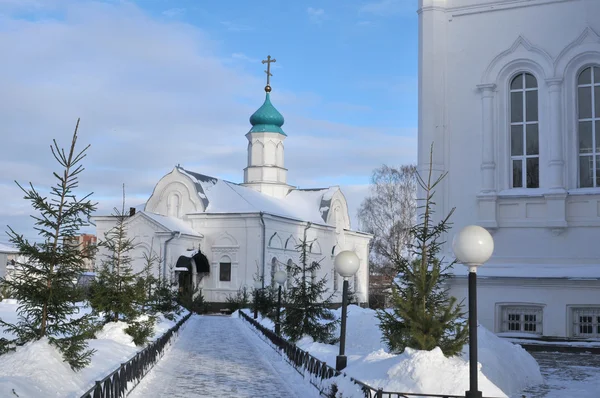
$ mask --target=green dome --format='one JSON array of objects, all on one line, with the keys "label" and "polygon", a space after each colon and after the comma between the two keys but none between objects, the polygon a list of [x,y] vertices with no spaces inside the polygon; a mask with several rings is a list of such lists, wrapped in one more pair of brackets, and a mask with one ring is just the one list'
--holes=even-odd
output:
[{"label": "green dome", "polygon": [[279,133],[286,136],[281,127],[284,123],[284,117],[275,108],[271,103],[269,93],[267,92],[265,101],[261,107],[250,117],[250,122],[253,127],[251,128],[250,133],[255,132],[272,132]]}]

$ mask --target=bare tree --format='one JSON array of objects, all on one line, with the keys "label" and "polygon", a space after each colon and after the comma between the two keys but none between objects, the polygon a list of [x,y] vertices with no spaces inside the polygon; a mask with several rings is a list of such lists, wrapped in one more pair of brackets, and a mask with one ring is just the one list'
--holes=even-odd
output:
[{"label": "bare tree", "polygon": [[383,165],[373,171],[371,180],[370,195],[364,199],[358,210],[358,216],[361,230],[373,234],[374,238],[371,242],[370,254],[371,272],[391,276],[395,271],[395,264],[399,263],[405,253],[410,235],[410,230],[416,219],[416,198],[417,180],[416,165],[404,165],[397,168]]}]

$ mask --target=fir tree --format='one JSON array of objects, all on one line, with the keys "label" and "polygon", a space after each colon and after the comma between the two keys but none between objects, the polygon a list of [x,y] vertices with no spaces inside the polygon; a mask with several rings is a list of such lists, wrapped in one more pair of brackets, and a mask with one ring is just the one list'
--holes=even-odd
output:
[{"label": "fir tree", "polygon": [[115,226],[105,233],[104,239],[98,245],[106,250],[105,258],[101,260],[100,268],[90,289],[91,294],[90,303],[95,313],[104,315],[105,322],[112,322],[124,321],[130,325],[125,331],[133,337],[136,345],[144,344],[154,327],[154,320],[152,316],[147,319],[141,319],[142,309],[147,301],[147,285],[144,279],[144,271],[137,273],[133,272],[131,252],[136,246],[133,240],[127,236],[127,227],[126,222],[130,216],[125,211],[125,190],[123,186],[123,197],[121,209],[114,208]]},{"label": "fir tree", "polygon": [[0,324],[17,336],[17,345],[47,337],[50,344],[58,348],[73,370],[79,370],[88,364],[93,351],[87,349],[86,339],[93,338],[95,327],[91,315],[79,316],[79,307],[75,304],[81,297],[81,290],[76,286],[76,282],[84,271],[84,261],[88,255],[69,242],[78,235],[80,228],[88,225],[87,221],[96,206],[90,200],[91,193],[78,200],[74,191],[78,188],[79,176],[84,169],[81,164],[89,145],[81,151],[76,152],[77,136],[79,122],[78,118],[69,151],[59,147],[55,139],[50,147],[53,155],[63,170],[53,173],[58,183],[50,188],[49,198],[43,195],[35,189],[31,183],[25,188],[17,183],[24,193],[24,199],[29,200],[38,215],[32,216],[35,221],[35,228],[44,243],[32,243],[9,227],[10,240],[28,261],[17,264],[17,270],[13,277],[1,281],[11,292],[12,297],[19,300],[17,324],[8,324],[0,319]]},{"label": "fir tree", "polygon": [[164,278],[160,278],[157,283],[155,288],[152,293],[150,300],[152,311],[162,313],[165,318],[171,320],[175,320],[175,315],[181,314],[181,308],[177,302],[177,293],[170,282]]},{"label": "fir tree", "polygon": [[377,310],[384,341],[393,352],[403,352],[406,347],[424,350],[430,350],[439,346],[446,356],[453,356],[459,354],[468,337],[468,330],[465,322],[461,304],[453,297],[449,296],[448,291],[444,284],[449,276],[447,271],[454,263],[444,266],[438,256],[444,243],[440,240],[450,227],[449,219],[454,209],[445,217],[435,224],[432,220],[435,203],[433,199],[435,188],[447,174],[442,175],[432,183],[431,160],[427,181],[418,175],[417,180],[425,195],[420,207],[420,220],[410,230],[410,242],[407,255],[399,259],[396,264],[397,277],[392,287],[392,310]]},{"label": "fir tree", "polygon": [[282,332],[294,342],[306,335],[312,337],[314,341],[332,344],[337,340],[332,336],[337,323],[332,312],[328,307],[331,303],[332,295],[325,298],[327,279],[324,277],[318,280],[315,276],[320,267],[320,263],[315,261],[310,262],[307,254],[309,246],[307,242],[305,229],[304,237],[297,247],[300,252],[300,265],[293,264],[288,271],[292,277],[292,285],[287,287],[285,308],[283,312]]}]

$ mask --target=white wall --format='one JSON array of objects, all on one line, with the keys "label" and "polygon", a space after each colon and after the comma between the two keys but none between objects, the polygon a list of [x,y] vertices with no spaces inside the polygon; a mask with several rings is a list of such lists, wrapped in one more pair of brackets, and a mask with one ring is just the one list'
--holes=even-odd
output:
[{"label": "white wall", "polygon": [[[258,214],[241,215],[237,214],[196,214],[190,216],[193,227],[206,236],[202,248],[211,263],[211,274],[202,280],[201,285],[206,301],[225,301],[227,296],[236,292],[240,287],[245,286],[251,290],[257,273],[263,274],[261,246],[262,242],[262,225]],[[307,241],[315,241],[309,260],[320,261],[321,266],[316,278],[327,277],[329,293],[334,291],[332,248],[336,247],[336,254],[342,249],[355,250],[361,261],[358,277],[358,294],[360,302],[366,302],[368,297],[368,246],[369,236],[351,232],[341,233],[348,236],[344,246],[338,245],[340,239],[334,228],[312,224],[307,231]],[[275,258],[275,270],[284,269],[289,260],[299,264],[299,252],[296,247],[302,238],[306,224],[264,214],[265,230],[265,242],[266,250],[264,272],[265,285],[270,285],[273,260]],[[232,261],[232,282],[219,282],[219,264],[223,259]],[[341,291],[341,281],[339,277],[339,288]],[[337,294],[334,299],[340,300]]]},{"label": "white wall", "polygon": [[[599,263],[600,247],[593,243],[600,234],[600,188],[578,188],[577,171],[578,153],[576,91],[576,76],[585,66],[600,65],[600,0],[501,0],[421,0],[419,36],[419,170],[428,170],[430,144],[435,143],[433,169],[438,174],[447,170],[448,176],[436,192],[437,217],[445,216],[454,206],[453,229],[445,238],[444,256],[452,259],[451,244],[455,231],[470,223],[484,226],[494,235],[495,249],[489,264],[511,264],[525,267],[529,264],[553,264],[567,266]],[[534,281],[517,278],[506,279],[480,278],[478,319],[488,328],[498,331],[497,313],[498,303],[509,301],[524,303],[542,303],[544,307],[544,335],[568,336],[567,307],[572,304],[600,304],[597,282],[541,279]],[[509,82],[514,75],[524,72],[533,74],[537,78],[539,108],[540,188],[514,188],[510,187]],[[466,280],[452,280],[450,292],[460,298],[466,298]]]},{"label": "white wall", "polygon": [[[435,4],[438,8],[427,8],[420,14],[419,139],[419,168],[427,169],[430,143],[435,142],[434,168],[450,172],[437,194],[438,216],[444,215],[453,207],[458,207],[452,219],[455,230],[473,222],[495,230],[496,249],[492,261],[556,261],[568,264],[600,257],[600,250],[587,242],[600,225],[600,189],[577,189],[576,168],[576,126],[573,122],[574,104],[574,79],[579,67],[594,62],[600,65],[600,40],[594,32],[600,32],[600,1],[590,0],[521,2],[460,0],[437,1],[423,0],[424,6]],[[540,189],[509,189],[509,140],[506,111],[508,79],[519,71],[532,72],[538,80],[540,125]],[[444,251],[450,256],[451,232]],[[551,90],[560,90],[554,98]]]},{"label": "white wall", "polygon": [[[570,313],[570,306],[586,305],[592,302],[600,303],[600,281],[562,280],[556,279],[552,280],[534,279],[509,280],[504,278],[492,279],[480,279],[478,281],[478,321],[488,329],[497,333],[501,332],[500,305],[539,304],[543,305],[543,335],[557,337],[572,337]],[[468,304],[467,297],[468,288],[466,277],[453,282],[450,294],[464,301],[464,309],[466,313]]]}]

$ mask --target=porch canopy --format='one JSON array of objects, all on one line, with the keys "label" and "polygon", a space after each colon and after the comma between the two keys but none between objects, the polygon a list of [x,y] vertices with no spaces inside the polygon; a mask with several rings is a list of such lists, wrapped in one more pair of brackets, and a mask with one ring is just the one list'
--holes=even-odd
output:
[{"label": "porch canopy", "polygon": [[185,268],[190,272],[192,271],[192,259],[196,265],[196,273],[210,273],[210,266],[209,262],[207,258],[201,251],[197,250],[188,250],[182,254],[178,259],[175,268],[181,270]]}]

